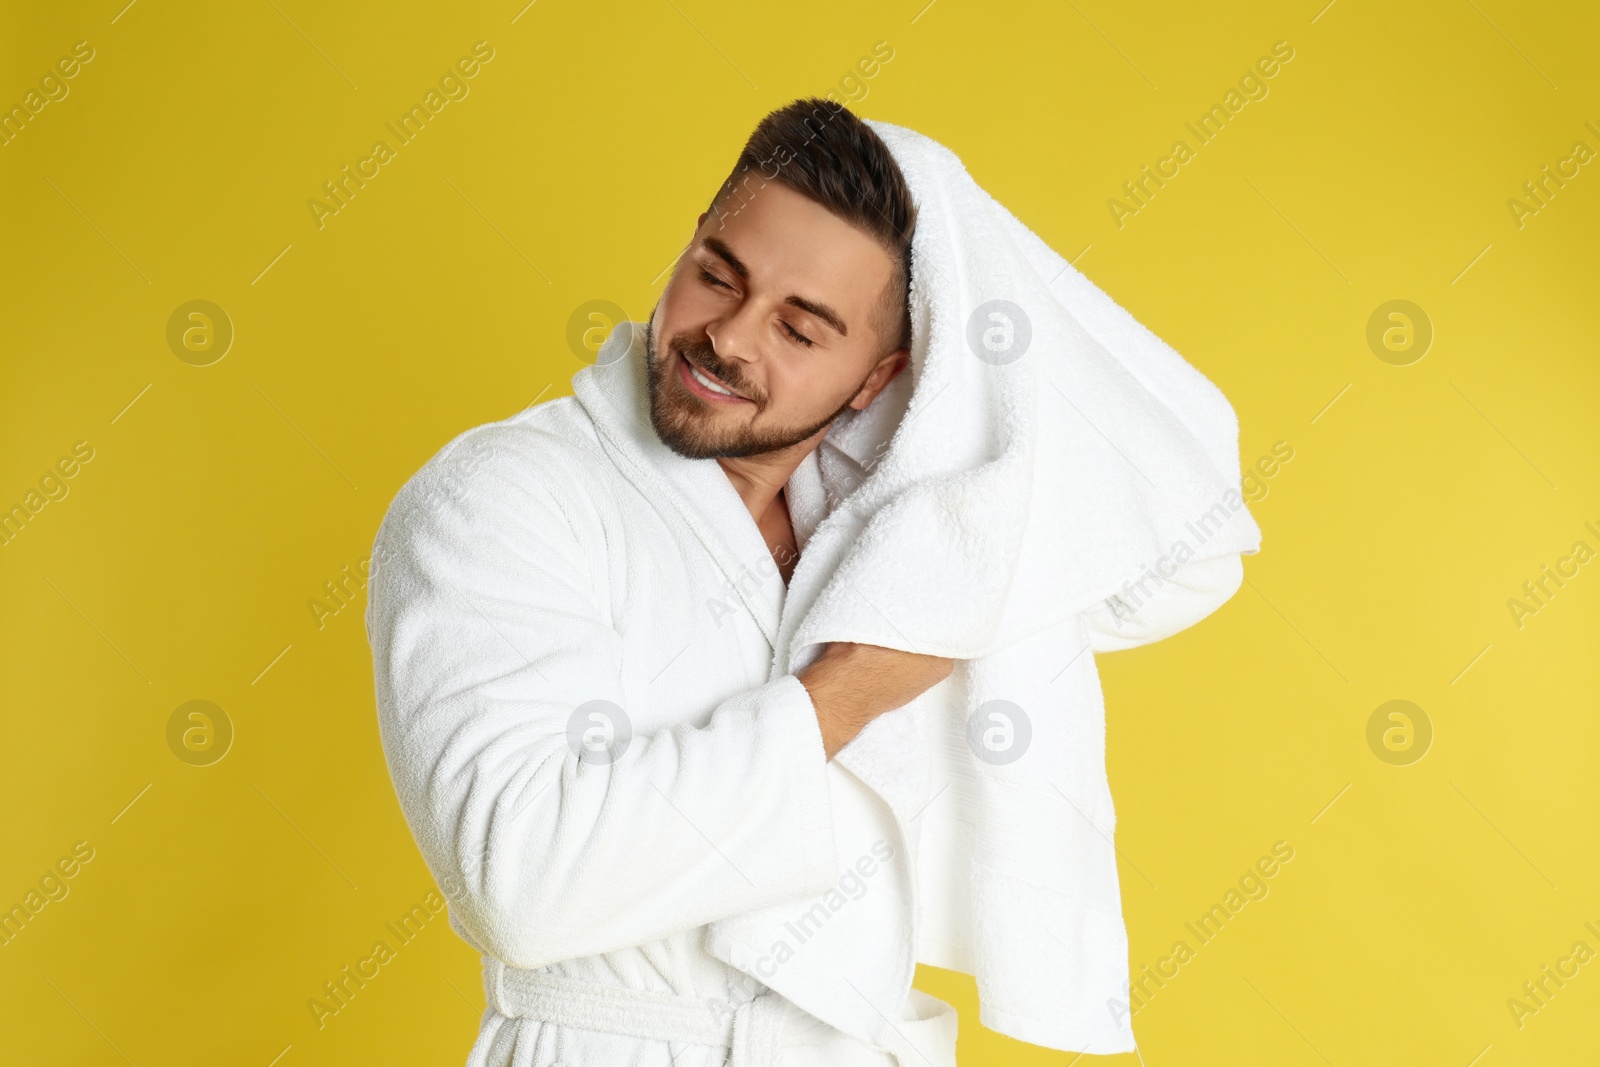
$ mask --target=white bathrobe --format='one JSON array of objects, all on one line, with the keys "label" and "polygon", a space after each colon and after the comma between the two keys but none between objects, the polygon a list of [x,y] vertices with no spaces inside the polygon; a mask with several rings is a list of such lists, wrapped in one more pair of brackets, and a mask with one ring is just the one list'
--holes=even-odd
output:
[{"label": "white bathrobe", "polygon": [[[850,747],[828,762],[809,695],[792,673],[771,677],[787,593],[756,524],[716,460],[686,460],[659,443],[647,419],[642,353],[636,345],[624,363],[582,370],[590,405],[566,396],[459,435],[400,490],[376,537],[368,613],[382,741],[404,817],[448,902],[451,927],[484,956],[488,1005],[468,1067],[611,1065],[702,1067],[764,1063],[953,1066],[956,1018],[948,1005],[911,988],[907,960],[962,967],[961,949],[928,939],[941,914],[968,906],[962,885],[941,883],[938,854],[917,853],[888,806],[848,769]],[[1128,619],[1109,601],[1068,619],[1041,638],[1105,652],[1165,637],[1209,614],[1239,587],[1240,559],[1234,554],[1185,565]],[[793,909],[779,945],[707,944],[711,924],[758,910]],[[950,679],[873,725],[881,734],[914,717],[960,721]],[[860,989],[837,965],[845,953],[894,962],[890,989]],[[873,1023],[837,1028],[853,998]],[[607,447],[594,422],[598,415],[628,447]],[[816,485],[815,453],[794,477]],[[849,945],[830,944],[830,931],[849,931]]]}]

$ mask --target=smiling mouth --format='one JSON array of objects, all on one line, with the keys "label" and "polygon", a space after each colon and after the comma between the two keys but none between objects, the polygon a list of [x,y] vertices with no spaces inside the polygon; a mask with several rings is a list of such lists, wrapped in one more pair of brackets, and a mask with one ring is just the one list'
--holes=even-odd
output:
[{"label": "smiling mouth", "polygon": [[748,402],[748,398],[737,393],[690,362],[679,353],[681,367],[680,376],[688,387],[700,396],[720,402]]}]

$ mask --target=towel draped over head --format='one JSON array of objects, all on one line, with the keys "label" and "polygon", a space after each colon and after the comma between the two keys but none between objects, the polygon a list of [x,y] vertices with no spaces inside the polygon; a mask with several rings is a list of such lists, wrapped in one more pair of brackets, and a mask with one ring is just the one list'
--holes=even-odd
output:
[{"label": "towel draped over head", "polygon": [[1260,533],[1239,495],[1238,426],[1232,407],[1216,387],[979,187],[950,149],[913,130],[866,119],[890,149],[906,178],[919,212],[913,242],[910,366],[865,411],[847,411],[831,428],[801,486],[805,516],[860,528],[795,637],[794,660],[803,662],[810,642],[883,638],[882,644],[966,660],[974,659],[1102,600],[1178,544],[1198,540],[1190,524],[1210,523],[1192,559],[1259,550]]}]

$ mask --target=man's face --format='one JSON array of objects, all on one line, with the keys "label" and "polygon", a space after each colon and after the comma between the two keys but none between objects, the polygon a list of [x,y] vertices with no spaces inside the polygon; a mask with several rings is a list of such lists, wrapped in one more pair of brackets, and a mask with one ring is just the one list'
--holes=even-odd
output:
[{"label": "man's face", "polygon": [[[865,408],[908,360],[904,347],[886,355],[876,325],[878,306],[891,278],[891,256],[873,238],[785,185],[772,180],[732,214],[701,215],[695,236],[652,314],[646,333],[651,420],[661,441],[688,458],[743,457],[819,442],[834,419],[848,407]],[[710,387],[694,378],[690,366],[712,381]]]}]

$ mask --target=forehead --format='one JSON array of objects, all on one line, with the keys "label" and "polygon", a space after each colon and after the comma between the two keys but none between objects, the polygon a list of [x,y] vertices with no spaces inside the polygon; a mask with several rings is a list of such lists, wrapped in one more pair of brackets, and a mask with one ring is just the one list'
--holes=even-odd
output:
[{"label": "forehead", "polygon": [[699,254],[716,256],[704,243],[709,236],[721,240],[751,272],[747,282],[752,288],[771,288],[779,300],[792,294],[832,305],[844,315],[852,339],[859,335],[854,324],[866,324],[893,271],[889,254],[874,238],[803,195],[774,180],[757,189],[746,191],[743,201],[730,199],[723,214],[709,213],[696,236],[695,247]]}]

